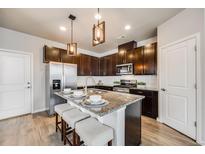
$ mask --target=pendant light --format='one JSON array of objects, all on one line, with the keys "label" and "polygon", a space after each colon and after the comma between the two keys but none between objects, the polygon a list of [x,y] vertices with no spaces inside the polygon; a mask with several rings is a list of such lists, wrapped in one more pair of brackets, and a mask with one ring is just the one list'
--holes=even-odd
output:
[{"label": "pendant light", "polygon": [[105,21],[101,22],[100,21],[100,16],[101,18],[99,11],[99,7],[98,10],[98,14],[96,15],[97,19],[98,20],[96,26],[94,23],[93,30],[93,38],[92,42],[93,46],[95,46],[101,44],[105,42]]},{"label": "pendant light", "polygon": [[76,56],[77,54],[77,43],[74,43],[73,40],[73,22],[76,18],[74,15],[70,14],[68,18],[71,20],[71,42],[67,44],[67,54],[70,56]]}]

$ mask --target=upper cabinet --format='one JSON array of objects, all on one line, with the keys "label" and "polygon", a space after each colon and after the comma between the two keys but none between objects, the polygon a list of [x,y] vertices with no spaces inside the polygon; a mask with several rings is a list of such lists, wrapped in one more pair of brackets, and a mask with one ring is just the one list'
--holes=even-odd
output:
[{"label": "upper cabinet", "polygon": [[144,74],[147,75],[152,75],[157,74],[157,43],[154,43],[147,46],[144,46]]},{"label": "upper cabinet", "polygon": [[133,60],[134,68],[134,74],[137,75],[153,75],[157,74],[157,43],[151,43],[153,44],[149,44],[149,45],[136,48],[132,51],[134,51],[134,62]]},{"label": "upper cabinet", "polygon": [[81,76],[87,76],[91,75],[91,56],[90,56],[83,54],[79,54],[78,57],[78,64],[77,62],[78,67],[77,65],[78,71],[78,75]]},{"label": "upper cabinet", "polygon": [[134,66],[134,74],[137,75],[143,75],[144,73],[144,60],[143,47],[140,47],[136,48],[133,50],[134,56],[133,62]]},{"label": "upper cabinet", "polygon": [[111,55],[105,56],[100,58],[100,75],[103,76],[112,76],[116,75],[116,68],[117,54],[113,54]]},{"label": "upper cabinet", "polygon": [[133,57],[133,49],[137,47],[137,43],[136,41],[132,41],[130,42],[129,42],[122,44],[118,46],[118,53],[117,64],[119,64],[132,63]]},{"label": "upper cabinet", "polygon": [[44,63],[48,63],[49,61],[60,62],[61,62],[61,53],[59,48],[52,47],[44,46],[44,51],[43,55],[44,53],[43,60]]},{"label": "upper cabinet", "polygon": [[60,49],[61,55],[61,62],[64,63],[68,63],[77,64],[77,56],[70,56],[68,55],[66,50],[62,49]]},{"label": "upper cabinet", "polygon": [[99,76],[100,72],[100,59],[96,57],[91,56],[91,64],[90,62],[91,68],[91,75],[94,76]]},{"label": "upper cabinet", "polygon": [[91,76],[89,75],[96,76],[115,76],[116,74],[116,65],[118,64],[133,63],[134,69],[134,74],[137,75],[153,75],[157,74],[157,43],[153,43],[149,45],[136,48],[136,44],[138,44],[134,41],[133,41],[123,44],[118,47],[118,53],[102,57],[101,58],[95,57],[88,55],[83,54],[79,54],[76,56],[70,56],[68,55],[66,50],[53,47],[44,46],[44,62],[47,63],[50,61],[68,63],[77,64],[78,70],[78,75],[81,76]]}]

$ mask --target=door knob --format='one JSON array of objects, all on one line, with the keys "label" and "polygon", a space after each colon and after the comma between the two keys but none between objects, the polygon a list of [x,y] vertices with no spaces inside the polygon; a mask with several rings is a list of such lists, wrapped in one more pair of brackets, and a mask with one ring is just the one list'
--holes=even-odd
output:
[{"label": "door knob", "polygon": [[165,88],[161,88],[162,91],[166,91],[166,89]]}]

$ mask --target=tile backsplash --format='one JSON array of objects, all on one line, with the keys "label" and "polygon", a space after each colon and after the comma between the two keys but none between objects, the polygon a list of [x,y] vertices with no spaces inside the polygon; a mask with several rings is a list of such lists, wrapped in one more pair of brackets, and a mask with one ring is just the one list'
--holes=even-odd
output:
[{"label": "tile backsplash", "polygon": [[[157,80],[157,75],[139,75],[141,76],[133,75],[126,75],[122,76],[93,76],[93,78],[97,84],[100,79],[103,83],[103,85],[113,85],[113,82],[116,81],[120,81],[121,79],[132,80],[137,80],[139,82],[145,82],[147,86],[147,87],[151,87],[156,88],[158,87]],[[77,81],[77,85],[80,86],[84,86],[85,84],[85,83],[87,76],[78,76]],[[93,80],[90,77],[88,80],[88,85],[93,85],[95,84]]]}]

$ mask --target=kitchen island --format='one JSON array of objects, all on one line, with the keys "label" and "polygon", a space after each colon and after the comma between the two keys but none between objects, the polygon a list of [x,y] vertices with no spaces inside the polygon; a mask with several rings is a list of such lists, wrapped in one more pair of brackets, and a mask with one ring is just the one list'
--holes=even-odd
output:
[{"label": "kitchen island", "polygon": [[[141,101],[144,97],[144,96],[121,93],[103,90],[96,89],[90,88],[92,89],[88,89],[87,97],[82,99],[75,99],[70,96],[72,95],[65,94],[61,92],[54,93],[58,96],[62,98],[67,100],[67,104],[68,103],[80,109],[80,110],[89,114],[93,117],[97,118],[100,122],[113,128],[114,130],[114,134],[113,145],[139,145],[141,141]],[[105,99],[108,103],[106,106],[98,108],[92,108],[84,105],[83,101],[91,95],[95,95],[93,94],[101,95],[103,99]]]}]

